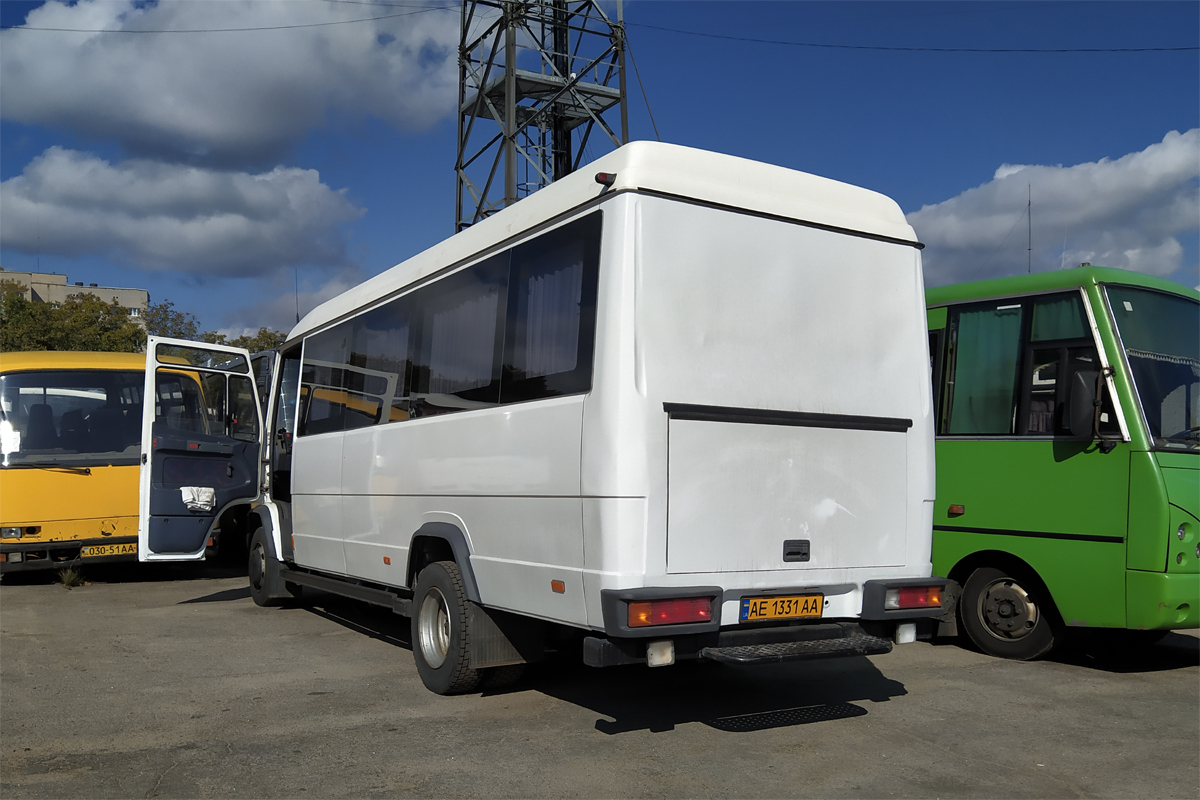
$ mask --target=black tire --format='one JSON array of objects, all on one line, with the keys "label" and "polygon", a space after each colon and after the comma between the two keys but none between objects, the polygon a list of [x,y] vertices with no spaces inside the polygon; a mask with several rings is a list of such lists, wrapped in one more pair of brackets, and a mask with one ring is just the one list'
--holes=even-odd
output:
[{"label": "black tire", "polygon": [[472,669],[469,664],[470,623],[469,604],[462,583],[460,570],[454,561],[440,561],[429,564],[421,571],[415,584],[411,622],[411,640],[417,670],[426,687],[436,693],[444,695],[474,691],[483,678],[481,670]]},{"label": "black tire", "polygon": [[1013,660],[1032,660],[1047,655],[1063,639],[1051,598],[1045,595],[1039,582],[1029,576],[994,567],[984,567],[975,570],[966,580],[958,608],[963,629],[974,644],[986,654]]},{"label": "black tire", "polygon": [[250,541],[248,559],[248,578],[252,600],[261,607],[279,606],[284,600],[294,597],[296,593],[290,590],[293,584],[287,584],[283,581],[279,561],[275,558],[271,544],[263,528],[259,527],[254,533]]}]

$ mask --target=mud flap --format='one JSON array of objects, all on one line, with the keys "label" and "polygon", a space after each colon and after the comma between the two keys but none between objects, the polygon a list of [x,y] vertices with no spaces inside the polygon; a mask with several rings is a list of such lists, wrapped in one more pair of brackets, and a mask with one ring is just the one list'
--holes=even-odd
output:
[{"label": "mud flap", "polygon": [[957,607],[962,591],[961,586],[952,580],[948,580],[945,587],[943,604],[945,609],[944,614],[933,618],[936,623],[935,637],[954,637],[958,635],[957,614]]},{"label": "mud flap", "polygon": [[469,660],[471,668],[479,669],[540,661],[544,654],[544,640],[545,626],[543,622],[492,609],[487,609],[471,601],[470,606],[470,629]]}]

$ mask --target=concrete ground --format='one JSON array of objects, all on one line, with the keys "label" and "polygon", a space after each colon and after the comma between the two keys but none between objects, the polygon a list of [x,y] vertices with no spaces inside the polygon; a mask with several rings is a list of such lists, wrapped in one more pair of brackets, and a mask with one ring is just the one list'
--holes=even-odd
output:
[{"label": "concrete ground", "polygon": [[91,584],[68,590],[46,578],[7,575],[0,589],[0,792],[5,798],[116,797],[1195,797],[1200,793],[1200,641],[1195,632],[1177,633],[1150,647],[1118,636],[1091,637],[1048,660],[1030,663],[1003,662],[951,644],[914,643],[885,656],[755,668],[699,664],[594,670],[572,663],[538,664],[513,689],[445,698],[424,690],[413,664],[405,618],[320,593],[296,608],[263,609],[253,606],[244,577],[207,566],[131,566],[90,572]]}]

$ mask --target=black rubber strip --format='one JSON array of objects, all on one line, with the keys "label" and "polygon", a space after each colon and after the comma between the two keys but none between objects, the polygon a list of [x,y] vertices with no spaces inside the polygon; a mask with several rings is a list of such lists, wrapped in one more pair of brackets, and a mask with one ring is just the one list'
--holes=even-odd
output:
[{"label": "black rubber strip", "polygon": [[1005,535],[1023,537],[1110,543],[1121,543],[1125,541],[1124,537],[1066,533],[1046,532],[1004,529],[975,528],[954,526],[934,525],[932,529],[952,532],[975,533],[989,535]]},{"label": "black rubber strip", "polygon": [[664,409],[671,419],[808,427],[905,433],[913,424],[911,419],[819,413],[672,403],[663,403]]}]

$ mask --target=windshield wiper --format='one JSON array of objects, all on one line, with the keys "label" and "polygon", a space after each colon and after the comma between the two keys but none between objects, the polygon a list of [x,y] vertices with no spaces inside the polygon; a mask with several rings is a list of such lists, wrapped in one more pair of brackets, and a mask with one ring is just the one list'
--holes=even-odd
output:
[{"label": "windshield wiper", "polygon": [[90,475],[91,471],[90,467],[81,467],[65,465],[52,462],[19,462],[3,465],[6,469],[23,468],[61,470],[86,475]]}]

